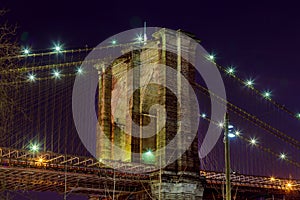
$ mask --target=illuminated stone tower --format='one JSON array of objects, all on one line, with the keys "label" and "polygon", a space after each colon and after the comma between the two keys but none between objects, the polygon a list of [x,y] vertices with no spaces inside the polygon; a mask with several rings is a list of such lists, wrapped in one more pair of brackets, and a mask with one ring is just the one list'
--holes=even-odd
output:
[{"label": "illuminated stone tower", "polygon": [[[182,87],[182,76],[178,76],[172,83],[177,90],[177,95],[163,86],[156,84],[149,84],[133,91],[127,90],[126,87],[135,87],[147,82],[151,83],[151,79],[160,80],[161,83],[166,82],[170,75],[165,70],[154,68],[141,70],[137,66],[148,64],[159,64],[168,66],[181,73],[189,82],[194,82],[195,78],[195,71],[191,63],[183,59],[183,54],[191,60],[195,59],[195,55],[190,53],[195,51],[196,45],[191,42],[191,38],[186,36],[180,30],[175,33],[165,29],[161,29],[153,34],[153,40],[147,42],[141,50],[126,51],[127,53],[117,59],[102,73],[99,85],[99,108],[98,117],[103,133],[97,135],[97,156],[102,159],[109,159],[135,163],[148,163],[165,167],[161,170],[152,173],[154,181],[150,183],[153,196],[158,199],[201,199],[203,192],[199,173],[198,142],[198,137],[190,138],[191,127],[197,126],[196,113],[192,112],[193,108],[188,109],[188,114],[189,118],[184,120],[186,123],[178,125],[181,120],[180,105],[187,104],[186,106],[191,106],[188,101],[182,101],[183,98],[189,98],[192,91],[188,88]],[[160,154],[160,158],[146,159],[144,155],[148,152],[154,152],[165,147],[180,132],[180,136],[176,141],[175,145],[169,147]],[[148,125],[150,121],[155,125],[149,128],[154,134],[150,137],[145,137],[142,126]],[[173,162],[169,162],[171,156],[178,156],[171,154],[181,149],[186,152],[180,158]],[[129,106],[119,106],[117,110],[114,110],[114,105],[122,103],[123,97],[129,99]],[[122,84],[125,89],[114,93],[117,83]],[[164,107],[163,111],[150,108],[154,105],[158,105]],[[126,151],[122,154],[116,151],[116,146]],[[186,143],[192,143],[188,149],[183,149]],[[118,113],[119,118],[111,116],[112,112]],[[117,102],[111,102],[112,96],[117,97]],[[130,109],[130,116],[126,115],[126,109]],[[109,138],[110,142],[103,142],[105,137]],[[139,136],[139,138],[131,134],[133,132]],[[133,123],[140,125],[135,127]],[[173,52],[167,51],[172,48]],[[157,127],[163,127],[161,130]]]}]

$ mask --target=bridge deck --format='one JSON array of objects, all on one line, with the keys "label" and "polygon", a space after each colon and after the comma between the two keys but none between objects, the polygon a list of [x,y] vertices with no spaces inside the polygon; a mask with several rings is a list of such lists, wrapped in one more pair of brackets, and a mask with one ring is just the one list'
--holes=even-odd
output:
[{"label": "bridge deck", "polygon": [[[34,153],[30,151],[5,148],[0,148],[0,176],[2,187],[8,190],[16,190],[49,191],[64,192],[66,186],[68,192],[102,194],[114,191],[120,194],[131,194],[141,192],[146,190],[150,190],[150,172],[153,166],[122,162],[110,161],[117,169],[115,170],[92,158],[74,156],[57,154],[49,152]],[[300,191],[300,180],[283,179],[236,174],[231,174],[232,185],[236,186],[261,189],[270,189],[284,192],[289,191]],[[224,173],[200,171],[200,175],[205,177],[206,183],[205,187],[212,188],[218,185],[223,185],[225,181]],[[130,173],[127,171],[142,171],[142,168],[146,173]],[[127,172],[124,172],[125,168]]]}]

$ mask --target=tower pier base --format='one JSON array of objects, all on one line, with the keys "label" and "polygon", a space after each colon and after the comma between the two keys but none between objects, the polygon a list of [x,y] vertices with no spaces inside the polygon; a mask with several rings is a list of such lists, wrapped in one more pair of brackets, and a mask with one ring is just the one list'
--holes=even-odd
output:
[{"label": "tower pier base", "polygon": [[99,196],[90,196],[89,195],[88,200],[99,200],[100,199]]},{"label": "tower pier base", "polygon": [[203,177],[201,181],[201,176],[193,173],[177,173],[166,171],[164,171],[160,174],[158,171],[154,176],[151,183],[151,187],[152,197],[157,200],[161,199],[162,200],[180,200],[178,199],[187,200],[202,200],[203,196],[204,188],[203,184],[204,182]]}]

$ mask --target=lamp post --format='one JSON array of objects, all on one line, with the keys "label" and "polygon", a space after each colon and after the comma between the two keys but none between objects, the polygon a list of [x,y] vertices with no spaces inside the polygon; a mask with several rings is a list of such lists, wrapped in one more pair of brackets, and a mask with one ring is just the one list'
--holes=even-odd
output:
[{"label": "lamp post", "polygon": [[225,124],[224,131],[224,137],[225,155],[225,171],[226,189],[226,200],[231,200],[231,191],[230,174],[230,147],[229,132],[229,123],[228,114],[226,111],[225,117],[225,121],[224,126]]}]

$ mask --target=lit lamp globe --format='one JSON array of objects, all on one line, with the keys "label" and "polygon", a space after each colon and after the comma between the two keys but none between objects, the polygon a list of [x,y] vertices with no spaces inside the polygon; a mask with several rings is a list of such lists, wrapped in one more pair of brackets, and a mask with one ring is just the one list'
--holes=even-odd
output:
[{"label": "lit lamp globe", "polygon": [[229,138],[233,138],[237,136],[236,135],[234,132],[234,126],[232,125],[228,125],[228,136]]}]

